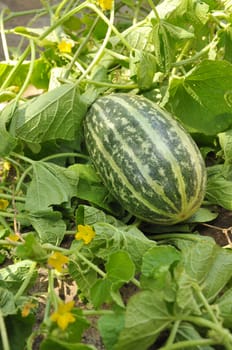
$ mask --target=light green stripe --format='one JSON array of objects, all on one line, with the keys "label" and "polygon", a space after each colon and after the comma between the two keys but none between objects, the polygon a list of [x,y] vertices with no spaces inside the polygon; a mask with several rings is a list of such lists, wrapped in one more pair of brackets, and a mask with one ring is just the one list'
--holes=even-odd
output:
[{"label": "light green stripe", "polygon": [[91,134],[91,137],[94,139],[96,147],[101,153],[102,156],[106,159],[110,166],[117,174],[121,181],[124,185],[132,194],[137,200],[150,210],[164,216],[168,216],[169,218],[174,217],[172,218],[176,217],[176,214],[172,215],[169,213],[160,209],[155,206],[150,202],[143,198],[131,184],[121,171],[121,170],[115,162],[111,156],[106,150],[101,140],[92,128],[91,123],[88,123],[88,129]]},{"label": "light green stripe", "polygon": [[[148,172],[148,168],[146,169],[139,158],[135,155],[133,151],[126,141],[128,140],[123,139],[116,129],[114,129],[114,133],[115,137],[119,143],[119,144],[123,145],[123,147],[127,153],[129,158],[131,158],[142,175],[146,180],[146,182],[152,189],[155,193],[161,196],[163,201],[171,208],[178,213],[179,211],[172,201],[166,195],[162,186],[156,181],[152,178]],[[105,119],[106,123],[110,122],[109,118],[107,119],[106,115],[103,110],[99,105],[95,105],[95,110],[101,115],[101,119]]]},{"label": "light green stripe", "polygon": [[[159,135],[153,127],[149,124],[147,119],[141,114],[143,113],[138,113],[137,109],[130,104],[123,98],[118,97],[114,95],[112,98],[114,105],[118,101],[119,105],[124,107],[127,112],[129,111],[138,122],[140,124],[141,130],[142,128],[153,143],[154,135],[159,139],[159,142],[156,142],[156,146],[162,155],[163,158],[167,160],[167,162],[171,165],[172,171],[178,183],[179,192],[181,197],[182,210],[185,210],[188,205],[186,194],[185,182],[179,165],[179,161],[174,157],[170,150],[164,142],[159,137]],[[140,107],[143,104],[143,100],[141,97]],[[145,105],[147,109],[147,101],[144,101]],[[154,108],[153,104],[150,103],[152,108]],[[107,97],[111,100],[111,95]],[[189,140],[188,142],[188,148],[189,146]]]}]

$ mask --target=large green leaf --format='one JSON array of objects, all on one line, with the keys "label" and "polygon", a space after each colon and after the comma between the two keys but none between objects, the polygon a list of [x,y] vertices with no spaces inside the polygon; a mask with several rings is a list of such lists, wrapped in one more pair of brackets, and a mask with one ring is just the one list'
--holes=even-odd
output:
[{"label": "large green leaf", "polygon": [[199,132],[208,135],[214,135],[227,129],[232,126],[232,92],[231,88],[232,84],[232,66],[229,62],[223,61],[204,60],[199,64],[183,79],[179,79],[173,82],[170,91],[170,101],[172,111],[191,132]]},{"label": "large green leaf", "polygon": [[70,140],[74,140],[77,135],[80,131],[82,120],[86,112],[86,106],[80,97],[79,93],[75,85],[71,84],[66,84],[58,87],[22,105],[16,112],[12,120],[11,129],[11,133],[25,141],[35,143],[40,143],[45,141],[59,139]]},{"label": "large green leaf", "polygon": [[91,248],[98,257],[104,259],[108,258],[109,254],[116,252],[121,249],[127,251],[132,259],[137,269],[141,270],[142,257],[145,252],[150,248],[157,244],[153,241],[149,240],[139,229],[132,225],[128,226],[116,227],[107,223],[100,222],[93,225],[96,232],[96,235],[94,239],[91,243]]},{"label": "large green leaf", "polygon": [[[7,288],[7,290],[13,292],[11,293],[16,293],[20,287],[24,280],[28,279],[28,274],[33,266],[34,262],[31,260],[26,260],[25,258],[25,260],[17,262],[11,265],[6,266],[8,267],[1,268],[0,273],[0,287]],[[36,272],[35,271],[31,279],[32,284],[34,280],[36,276]]]},{"label": "large green leaf", "polygon": [[143,291],[131,297],[128,303],[125,316],[125,326],[120,334],[118,343],[114,348],[114,350],[146,350],[151,345],[152,345],[159,335],[161,331],[168,327],[171,321],[169,312],[166,304],[163,299],[163,293],[159,293],[158,291]]},{"label": "large green leaf", "polygon": [[219,294],[230,280],[232,276],[232,252],[229,250],[223,249],[217,245],[213,239],[205,238],[201,238],[197,241],[191,242],[179,239],[177,244],[179,248],[181,248],[185,271],[191,279],[196,281],[207,299],[211,301]]},{"label": "large green leaf", "polygon": [[38,234],[41,242],[44,243],[46,242],[52,244],[58,245],[62,240],[64,236],[66,229],[66,225],[64,221],[62,219],[62,215],[60,212],[56,211],[52,211],[48,210],[49,211],[44,211],[42,212],[29,215],[29,220],[34,228]]},{"label": "large green leaf", "polygon": [[104,344],[107,350],[109,350],[113,349],[114,344],[116,343],[120,332],[123,329],[124,325],[124,313],[120,312],[116,312],[108,315],[104,315],[99,319],[98,323],[98,327],[101,335],[103,339]]},{"label": "large green leaf", "polygon": [[48,210],[52,205],[58,205],[69,201],[76,193],[76,188],[78,181],[78,179],[75,173],[68,169],[66,169],[51,163],[47,163],[40,161],[33,163],[33,175],[32,180],[29,186],[27,191],[25,208],[31,212],[39,212]]}]

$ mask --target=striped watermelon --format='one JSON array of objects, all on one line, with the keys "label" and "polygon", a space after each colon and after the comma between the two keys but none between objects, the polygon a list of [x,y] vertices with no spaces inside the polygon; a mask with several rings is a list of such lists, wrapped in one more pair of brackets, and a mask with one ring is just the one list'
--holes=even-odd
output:
[{"label": "striped watermelon", "polygon": [[141,96],[124,94],[114,94],[107,96],[101,97],[94,102],[87,114],[84,123],[84,127],[86,143],[90,156],[105,185],[126,210],[145,221],[159,224],[170,225],[183,221],[191,216],[200,206],[204,197],[206,181],[206,171],[204,162],[198,148],[190,136],[177,121],[151,101]]}]

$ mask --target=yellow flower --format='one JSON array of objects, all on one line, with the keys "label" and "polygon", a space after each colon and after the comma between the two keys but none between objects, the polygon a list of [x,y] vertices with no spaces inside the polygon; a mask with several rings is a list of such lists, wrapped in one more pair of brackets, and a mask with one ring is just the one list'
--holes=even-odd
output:
[{"label": "yellow flower", "polygon": [[74,301],[69,301],[71,302],[64,303],[60,303],[56,312],[53,313],[50,318],[51,318],[52,321],[57,323],[58,327],[63,330],[65,330],[69,324],[75,322],[75,318],[71,312],[69,312],[73,309],[74,305]]},{"label": "yellow flower", "polygon": [[9,171],[11,167],[11,165],[8,161],[4,161],[3,164],[3,170],[5,171]]},{"label": "yellow flower", "polygon": [[84,244],[88,244],[92,241],[95,236],[95,233],[91,226],[87,225],[78,225],[78,231],[75,236],[76,241],[77,240],[81,240],[81,238],[84,242]]},{"label": "yellow flower", "polygon": [[20,239],[19,235],[15,234],[10,234],[7,238],[11,241],[16,242]]},{"label": "yellow flower", "polygon": [[70,53],[72,52],[73,42],[69,40],[66,40],[62,39],[58,45],[58,50],[59,48],[60,53]]},{"label": "yellow flower", "polygon": [[9,205],[9,201],[4,199],[0,199],[0,210],[5,210]]},{"label": "yellow flower", "polygon": [[35,308],[36,304],[35,304],[30,301],[28,301],[28,302],[24,304],[22,309],[21,312],[22,317],[27,317],[30,313],[31,309]]},{"label": "yellow flower", "polygon": [[58,272],[62,272],[64,267],[64,265],[68,263],[69,259],[68,257],[59,252],[54,252],[48,259],[48,265],[49,265],[53,268],[55,268]]},{"label": "yellow flower", "polygon": [[98,0],[99,5],[103,11],[107,10],[111,10],[113,5],[113,0]]}]

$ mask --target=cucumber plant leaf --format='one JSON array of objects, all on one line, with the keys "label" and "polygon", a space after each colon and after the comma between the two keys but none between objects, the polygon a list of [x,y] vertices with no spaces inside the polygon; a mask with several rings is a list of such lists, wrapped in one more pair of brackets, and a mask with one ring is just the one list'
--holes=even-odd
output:
[{"label": "cucumber plant leaf", "polygon": [[64,84],[36,98],[21,105],[15,113],[12,119],[10,131],[13,135],[27,142],[36,143],[41,143],[46,141],[59,139],[68,140],[73,140],[80,134],[82,121],[86,111],[86,105],[82,100],[75,84]]},{"label": "cucumber plant leaf", "polygon": [[232,64],[225,61],[204,60],[195,67],[190,73],[186,75],[184,79],[179,79],[173,82],[170,88],[170,98],[171,110],[186,127],[192,132],[198,132],[207,135],[213,135],[226,130],[232,126],[232,102],[231,104],[232,94],[231,86],[232,84]]},{"label": "cucumber plant leaf", "polygon": [[78,181],[77,175],[70,170],[51,163],[39,161],[33,163],[33,173],[32,180],[28,187],[26,195],[26,199],[25,208],[31,213],[39,213],[48,210],[53,205],[58,205],[70,201],[71,197],[76,195],[76,188]]}]

